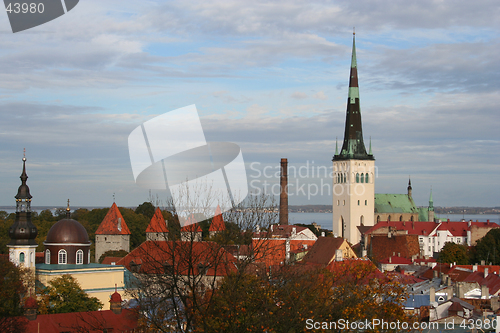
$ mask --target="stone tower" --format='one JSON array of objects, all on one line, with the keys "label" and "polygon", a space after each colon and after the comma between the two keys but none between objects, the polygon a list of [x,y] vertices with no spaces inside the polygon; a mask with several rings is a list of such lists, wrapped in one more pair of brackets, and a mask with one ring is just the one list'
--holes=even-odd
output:
[{"label": "stone tower", "polygon": [[114,202],[107,214],[98,228],[95,234],[95,261],[98,262],[101,255],[110,250],[117,251],[121,250],[130,251],[130,232],[126,224],[124,219],[115,203]]},{"label": "stone tower", "polygon": [[333,233],[344,238],[353,245],[360,241],[360,233],[357,226],[374,226],[374,191],[375,159],[371,151],[371,141],[369,150],[367,154],[363,139],[358,80],[355,41],[355,35],[353,34],[352,56],[350,74],[344,137],[342,148],[339,153],[337,144],[333,162]]},{"label": "stone tower", "polygon": [[168,230],[166,221],[163,217],[163,215],[159,207],[155,210],[155,213],[150,222],[146,230],[146,240],[153,241],[168,241],[168,236],[169,230]]}]

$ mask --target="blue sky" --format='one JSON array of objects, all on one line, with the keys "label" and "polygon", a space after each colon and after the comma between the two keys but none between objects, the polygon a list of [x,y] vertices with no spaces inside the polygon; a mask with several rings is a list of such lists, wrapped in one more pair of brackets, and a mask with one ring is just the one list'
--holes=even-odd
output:
[{"label": "blue sky", "polygon": [[[425,205],[432,185],[435,205],[499,206],[499,129],[500,79],[499,44],[500,7],[496,1],[391,1],[288,1],[104,1],[82,0],[71,12],[42,26],[12,34],[6,14],[0,15],[0,153],[1,181],[0,205],[13,205],[19,181],[23,147],[27,150],[29,184],[33,197],[33,205],[63,206],[70,197],[73,206],[110,206],[115,192],[117,205],[135,206],[148,199],[149,191],[134,184],[126,140],[131,131],[145,121],[158,115],[187,105],[196,104],[207,140],[235,142],[242,148],[249,180],[255,179],[257,172],[250,168],[276,167],[284,156],[294,168],[311,165],[330,167],[336,140],[342,141],[344,127],[353,25],[355,26],[363,128],[366,144],[371,139],[377,167],[376,193],[404,193],[410,174],[416,205]],[[292,196],[290,204],[331,204],[331,195]],[[332,182],[329,178],[302,178],[298,181],[307,184]]]}]

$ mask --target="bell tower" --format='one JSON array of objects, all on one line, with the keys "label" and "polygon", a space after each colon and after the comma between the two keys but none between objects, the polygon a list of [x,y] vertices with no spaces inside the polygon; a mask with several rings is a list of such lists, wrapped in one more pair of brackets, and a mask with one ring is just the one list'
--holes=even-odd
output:
[{"label": "bell tower", "polygon": [[344,238],[353,245],[360,241],[360,233],[357,226],[374,226],[374,191],[375,159],[371,150],[371,139],[369,152],[367,153],[363,139],[358,79],[355,40],[355,35],[353,31],[353,43],[346,116],[344,138],[340,153],[337,144],[333,162],[333,233]]}]

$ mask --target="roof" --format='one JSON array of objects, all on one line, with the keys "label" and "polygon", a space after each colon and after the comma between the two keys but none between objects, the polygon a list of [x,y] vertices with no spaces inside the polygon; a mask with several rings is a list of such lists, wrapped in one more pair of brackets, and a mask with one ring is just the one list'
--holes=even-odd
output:
[{"label": "roof", "polygon": [[430,296],[429,294],[425,295],[414,294],[410,294],[404,303],[403,302],[403,307],[407,309],[409,308],[413,308],[414,309],[419,308],[422,306],[426,306],[430,305]]},{"label": "roof", "polygon": [[500,278],[498,275],[494,274],[488,274],[487,277],[484,277],[484,272],[477,272],[477,271],[470,274],[465,278],[464,282],[476,282],[480,285],[485,285],[488,287],[490,295],[493,295],[497,293],[500,289]]},{"label": "roof", "polygon": [[217,206],[214,216],[210,225],[209,230],[210,232],[223,231],[226,229],[225,225],[221,211],[220,206]]},{"label": "roof", "polygon": [[79,332],[83,331],[90,332],[103,332],[104,330],[116,332],[131,332],[138,327],[138,318],[136,312],[132,310],[124,309],[120,314],[116,314],[109,310],[102,311],[80,312],[53,314],[38,315],[36,319],[31,321],[23,316],[22,319],[27,325],[26,330],[28,332],[50,333],[55,332]]},{"label": "roof", "polygon": [[103,259],[102,264],[108,265],[112,265],[110,264],[115,263],[122,259],[124,257],[114,257],[108,256]]},{"label": "roof", "polygon": [[390,256],[392,257],[388,257],[380,261],[381,264],[391,264],[404,265],[408,265],[412,263],[412,261],[408,259],[402,257],[394,256]]},{"label": "roof", "polygon": [[114,202],[103,220],[95,233],[97,235],[131,235],[130,231],[127,226],[124,219],[117,206]]},{"label": "roof", "polygon": [[155,212],[146,230],[146,233],[168,233],[167,224],[159,207],[158,207]]},{"label": "roof", "polygon": [[331,261],[335,259],[336,250],[340,248],[343,243],[346,242],[346,245],[349,246],[344,238],[324,237],[319,237],[316,241],[312,247],[303,259],[303,262],[318,264],[323,265],[328,265]]},{"label": "roof", "polygon": [[381,221],[374,225],[371,229],[366,232],[367,235],[381,228],[392,228],[396,230],[406,230],[410,234],[423,235],[428,236],[439,224],[432,222],[413,222],[407,221],[409,222],[403,221]]},{"label": "roof", "polygon": [[375,214],[378,213],[419,213],[418,209],[415,204],[412,198],[406,194],[380,194],[376,193],[375,196]]},{"label": "roof", "polygon": [[205,266],[206,270],[205,274],[211,276],[224,276],[236,270],[234,264],[236,260],[233,255],[224,250],[221,246],[214,242],[165,241],[146,241],[119,261],[116,265],[123,265],[131,271],[137,270],[139,273],[152,274],[164,273],[167,266],[172,267],[175,273],[179,275],[199,274],[200,264]]},{"label": "roof", "polygon": [[390,238],[386,235],[372,235],[370,238],[370,248],[373,259],[378,260],[382,260],[392,256],[400,255],[398,256],[409,259],[416,255],[420,255],[420,247],[418,237],[417,235],[392,235]]},{"label": "roof", "polygon": [[198,223],[195,223],[187,225],[183,226],[180,231],[183,232],[202,232],[202,230],[199,224]]},{"label": "roof", "polygon": [[44,244],[48,245],[52,243],[61,244],[59,243],[64,243],[81,244],[90,245],[90,242],[88,234],[85,228],[78,221],[71,219],[62,219],[53,225],[50,229],[47,234],[46,240]]},{"label": "roof", "polygon": [[255,255],[255,262],[264,262],[266,266],[275,265],[281,265],[285,263],[287,259],[286,257],[287,243],[289,244],[289,252],[292,253],[297,251],[306,247],[314,247],[315,240],[292,239],[290,240],[285,239],[265,238],[252,238],[252,249]]}]

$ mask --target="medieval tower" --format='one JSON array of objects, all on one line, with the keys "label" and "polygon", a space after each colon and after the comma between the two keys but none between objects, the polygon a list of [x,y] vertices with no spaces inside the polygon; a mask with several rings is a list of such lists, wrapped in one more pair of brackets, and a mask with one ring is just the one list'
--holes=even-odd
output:
[{"label": "medieval tower", "polygon": [[353,42],[348,97],[343,145],[339,153],[337,145],[333,162],[333,233],[344,238],[353,245],[360,241],[360,232],[357,226],[374,226],[374,193],[375,159],[371,151],[371,142],[369,151],[367,154],[363,139],[357,68],[355,41],[355,37],[353,33]]}]

